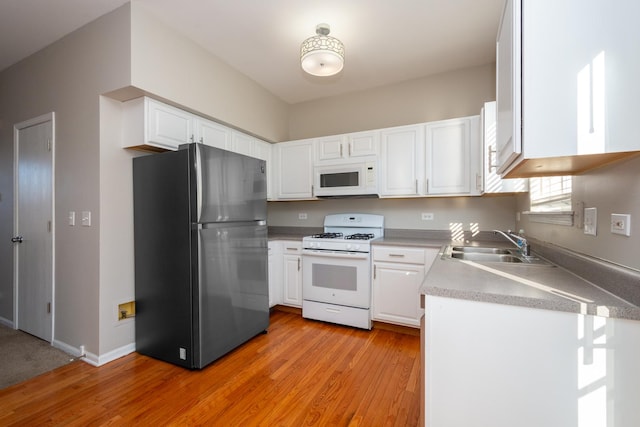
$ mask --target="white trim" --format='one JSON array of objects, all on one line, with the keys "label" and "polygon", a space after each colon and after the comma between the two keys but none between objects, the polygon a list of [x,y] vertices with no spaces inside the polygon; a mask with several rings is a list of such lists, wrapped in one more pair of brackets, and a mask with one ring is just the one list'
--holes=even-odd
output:
[{"label": "white trim", "polygon": [[55,340],[52,344],[54,347],[59,349],[78,358],[91,365],[98,367],[134,352],[135,352],[135,343],[131,343],[118,348],[107,353],[99,356],[93,353],[85,351],[82,353],[81,348],[75,347],[60,341]]},{"label": "white trim", "polygon": [[15,329],[14,324],[14,322],[10,320],[0,316],[0,324],[8,327],[12,329]]},{"label": "white trim", "polygon": [[527,211],[522,213],[529,216],[529,221],[531,222],[551,224],[569,226],[573,226],[574,218],[574,211],[550,212],[535,212]]},{"label": "white trim", "polygon": [[[56,260],[55,253],[56,231],[55,222],[55,153],[56,139],[55,112],[49,112],[34,118],[14,124],[14,159],[13,163],[14,197],[13,216],[14,214],[13,235],[16,236],[18,225],[18,163],[19,159],[18,146],[18,138],[20,130],[51,121],[51,240],[52,248],[51,257],[52,257],[51,274],[51,344],[55,339],[55,271]],[[18,247],[14,244],[13,253],[13,291],[14,295],[13,320],[13,326],[15,330],[19,327],[18,320]]]}]

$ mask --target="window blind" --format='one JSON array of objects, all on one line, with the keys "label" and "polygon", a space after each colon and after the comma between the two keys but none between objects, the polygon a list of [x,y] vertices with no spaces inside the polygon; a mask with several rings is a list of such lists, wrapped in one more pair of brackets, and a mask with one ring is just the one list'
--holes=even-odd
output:
[{"label": "window blind", "polygon": [[533,212],[562,212],[571,211],[572,207],[571,203],[572,183],[572,176],[555,176],[553,177],[544,177],[530,178],[530,201],[531,205],[530,210]]}]

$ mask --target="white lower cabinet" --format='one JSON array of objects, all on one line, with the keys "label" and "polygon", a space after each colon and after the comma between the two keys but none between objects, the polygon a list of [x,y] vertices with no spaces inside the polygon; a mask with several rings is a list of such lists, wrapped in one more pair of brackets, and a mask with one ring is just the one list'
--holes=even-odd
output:
[{"label": "white lower cabinet", "polygon": [[414,327],[419,327],[424,310],[420,306],[420,288],[426,273],[430,267],[438,253],[438,249],[428,248],[379,246],[373,246],[372,316],[373,320]]},{"label": "white lower cabinet", "polygon": [[630,427],[640,425],[638,385],[640,381],[640,321],[622,319],[425,295],[426,312],[421,335],[422,362],[421,380],[424,397],[421,413],[424,419],[422,425],[430,427],[451,426],[532,427],[599,426],[619,426]]},{"label": "white lower cabinet", "polygon": [[269,307],[272,307],[283,302],[283,280],[282,268],[283,264],[282,249],[282,241],[268,241],[268,274],[269,296]]},{"label": "white lower cabinet", "polygon": [[297,307],[302,307],[302,244],[298,241],[282,241],[282,260],[283,258],[282,269],[283,299],[282,304]]}]

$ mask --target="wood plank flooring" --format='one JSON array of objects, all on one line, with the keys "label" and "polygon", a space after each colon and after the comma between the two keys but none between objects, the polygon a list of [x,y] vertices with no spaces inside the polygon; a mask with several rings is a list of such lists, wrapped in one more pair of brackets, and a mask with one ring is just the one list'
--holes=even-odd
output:
[{"label": "wood plank flooring", "polygon": [[416,426],[419,418],[419,374],[420,368],[419,337],[378,328],[367,331],[303,319],[300,315],[273,310],[268,333],[259,336],[200,371],[192,371],[134,353],[97,368],[81,361],[77,361],[31,380],[0,391],[0,426],[62,425],[75,426],[100,425],[120,425],[311,426]]}]

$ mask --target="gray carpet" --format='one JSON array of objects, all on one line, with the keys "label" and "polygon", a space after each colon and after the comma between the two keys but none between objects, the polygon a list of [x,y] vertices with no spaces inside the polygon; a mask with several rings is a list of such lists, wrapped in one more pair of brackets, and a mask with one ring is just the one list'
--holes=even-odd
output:
[{"label": "gray carpet", "polygon": [[47,342],[21,331],[12,329],[0,324],[0,389],[2,389],[21,382],[64,365],[74,360],[73,356],[53,347]]}]

